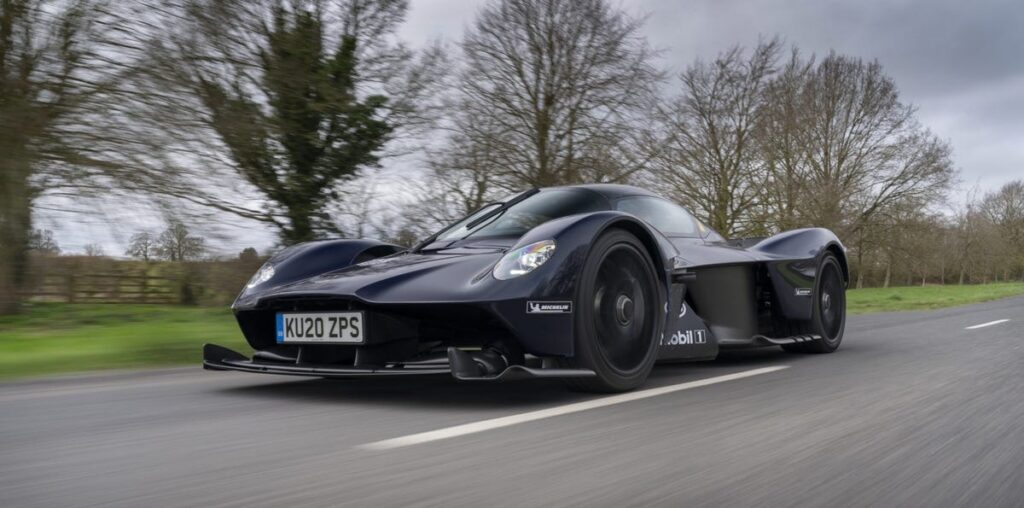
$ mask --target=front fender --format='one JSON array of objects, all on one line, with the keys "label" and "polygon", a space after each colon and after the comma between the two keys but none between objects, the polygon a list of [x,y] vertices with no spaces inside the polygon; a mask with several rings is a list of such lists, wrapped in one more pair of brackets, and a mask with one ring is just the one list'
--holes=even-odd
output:
[{"label": "front fender", "polygon": [[763,239],[749,249],[751,251],[792,258],[802,258],[817,257],[821,255],[831,246],[838,247],[845,256],[845,248],[833,232],[824,228],[807,228],[788,231]]},{"label": "front fender", "polygon": [[670,279],[670,268],[668,261],[678,254],[676,248],[663,235],[632,215],[615,211],[603,211],[565,217],[547,222],[531,230],[519,240],[513,249],[548,239],[554,239],[560,255],[556,257],[559,262],[553,270],[561,283],[555,285],[557,293],[551,296],[570,297],[575,295],[577,279],[593,242],[606,230],[616,227],[630,231],[643,243],[652,259],[660,276],[667,284]]},{"label": "front fender", "polygon": [[580,274],[594,241],[606,230],[616,227],[627,229],[637,236],[647,249],[663,282],[664,287],[663,296],[670,294],[670,272],[666,269],[667,261],[676,254],[676,250],[666,238],[632,215],[610,211],[603,211],[565,217],[544,223],[525,234],[512,249],[516,249],[542,240],[554,240],[556,244],[556,255],[536,271],[518,278],[494,283],[511,288],[522,285],[530,287],[521,294],[528,294],[527,301],[519,298],[496,302],[494,306],[495,311],[515,334],[528,352],[550,355],[572,356],[574,352],[574,316],[576,309],[571,313],[531,314],[526,312],[526,302],[558,302],[575,301]]}]

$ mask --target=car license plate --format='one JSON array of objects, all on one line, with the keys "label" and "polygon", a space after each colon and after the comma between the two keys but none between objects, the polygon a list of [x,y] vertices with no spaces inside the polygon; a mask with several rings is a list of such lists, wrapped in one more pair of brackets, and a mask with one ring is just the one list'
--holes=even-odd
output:
[{"label": "car license plate", "polygon": [[365,340],[365,321],[363,312],[355,311],[345,312],[299,313],[277,313],[276,318],[276,343],[321,343],[362,344]]}]

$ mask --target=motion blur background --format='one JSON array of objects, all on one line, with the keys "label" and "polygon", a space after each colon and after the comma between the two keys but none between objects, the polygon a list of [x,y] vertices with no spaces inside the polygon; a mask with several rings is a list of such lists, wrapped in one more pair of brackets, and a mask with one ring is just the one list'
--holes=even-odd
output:
[{"label": "motion blur background", "polygon": [[805,226],[831,227],[849,247],[854,288],[923,285],[921,291],[854,294],[874,310],[897,309],[921,298],[925,307],[1024,291],[1024,122],[1023,6],[1014,2],[800,2],[464,0],[0,0],[0,315],[0,376],[194,361],[203,341],[238,336],[225,307],[261,262],[280,247],[324,237],[375,237],[407,245],[487,202],[524,188],[590,182],[629,183],[649,187],[687,206],[703,221],[728,237],[753,237]]}]

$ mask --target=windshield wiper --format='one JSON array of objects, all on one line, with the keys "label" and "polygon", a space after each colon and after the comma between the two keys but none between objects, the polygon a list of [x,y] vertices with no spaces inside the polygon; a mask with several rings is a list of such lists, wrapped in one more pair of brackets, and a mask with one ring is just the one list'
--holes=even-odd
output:
[{"label": "windshield wiper", "polygon": [[[411,248],[410,253],[418,253],[424,248],[438,239],[443,234],[451,230],[452,228],[479,211],[478,210],[461,218],[431,235]],[[482,209],[496,205],[501,205],[501,202],[489,202],[482,207]]]},{"label": "windshield wiper", "polygon": [[539,188],[533,188],[508,201],[503,203],[498,207],[465,225],[466,231],[470,230],[484,222],[502,213],[512,206],[540,192]]},{"label": "windshield wiper", "polygon": [[[506,202],[494,202],[484,206],[501,205],[486,213],[480,217],[466,224],[464,228],[468,230],[501,213],[513,205],[518,203],[540,192],[539,188],[533,188],[525,192]],[[458,221],[451,226],[445,228],[433,234],[413,247],[410,251],[412,253],[418,253],[438,239],[443,234],[449,231]]]},{"label": "windshield wiper", "polygon": [[417,253],[427,246],[435,241],[441,233],[445,231],[443,228],[442,230],[428,237],[424,240],[414,246],[410,251],[410,253]]}]

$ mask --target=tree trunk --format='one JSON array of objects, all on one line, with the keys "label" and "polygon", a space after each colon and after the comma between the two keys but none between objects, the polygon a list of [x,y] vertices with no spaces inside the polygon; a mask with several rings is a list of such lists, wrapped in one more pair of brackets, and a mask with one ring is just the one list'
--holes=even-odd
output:
[{"label": "tree trunk", "polygon": [[863,242],[859,241],[858,244],[856,260],[857,266],[857,279],[856,288],[859,289],[863,288],[864,277],[863,275],[864,271],[863,264]]},{"label": "tree trunk", "polygon": [[0,160],[0,315],[13,314],[19,311],[28,267],[28,248],[32,225],[31,220],[32,194],[28,182],[29,169],[27,157],[5,156],[6,160]]}]

